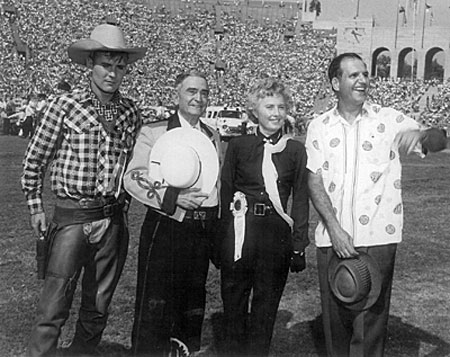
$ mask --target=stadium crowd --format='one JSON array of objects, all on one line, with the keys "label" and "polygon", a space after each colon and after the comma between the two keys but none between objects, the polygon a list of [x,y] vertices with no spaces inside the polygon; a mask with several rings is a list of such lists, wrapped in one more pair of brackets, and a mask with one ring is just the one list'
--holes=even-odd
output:
[{"label": "stadium crowd", "polygon": [[435,84],[436,89],[436,93],[427,98],[427,104],[422,114],[422,119],[426,124],[439,126],[448,130],[450,119],[450,87],[442,83]]},{"label": "stadium crowd", "polygon": [[[337,53],[334,33],[314,31],[309,25],[300,26],[295,36],[286,36],[286,25],[280,22],[262,24],[254,19],[243,20],[236,12],[182,11],[175,15],[163,7],[153,8],[138,2],[73,0],[14,0],[7,11],[2,11],[0,25],[2,33],[7,34],[0,49],[0,57],[3,67],[0,76],[0,114],[18,120],[21,129],[16,134],[25,138],[31,137],[36,123],[42,115],[46,103],[62,91],[90,86],[86,69],[70,61],[66,52],[73,39],[82,37],[97,24],[109,21],[116,23],[130,36],[129,45],[143,45],[148,47],[148,55],[128,69],[128,73],[121,89],[124,95],[135,100],[146,117],[151,116],[149,110],[162,107],[173,108],[176,95],[181,96],[182,81],[175,85],[174,80],[178,73],[195,69],[202,71],[208,76],[202,79],[201,95],[205,96],[202,110],[198,109],[197,120],[207,103],[207,81],[210,87],[210,105],[237,106],[243,108],[247,90],[259,79],[270,76],[278,79],[291,89],[294,102],[293,116],[298,124],[306,122],[335,104],[336,100],[328,83],[326,69]],[[445,124],[434,122],[436,115],[449,105],[450,90],[445,85],[433,82],[372,79],[371,83],[370,100],[415,115],[420,111],[420,103],[432,85],[437,91],[426,107],[427,115],[423,120],[427,124]],[[304,189],[304,240],[308,245],[308,199],[305,181],[300,182],[296,172],[291,181],[297,180]],[[108,126],[111,134],[118,118],[111,115],[116,106],[108,112],[111,116],[109,121],[97,112],[97,108],[92,105],[92,116],[99,117],[107,132]],[[261,160],[248,160],[247,164],[262,163],[269,150],[280,153],[268,145],[262,150],[263,137],[253,136],[260,148]],[[305,269],[304,246],[291,253],[304,258],[298,268],[285,266],[286,277],[277,280],[286,279],[288,271],[297,272]],[[25,56],[16,50],[18,32],[29,48]],[[44,226],[45,216],[42,210],[32,213],[32,222]],[[31,149],[36,141],[46,142],[43,124],[31,142]],[[53,146],[46,150],[51,158],[52,149],[63,151],[58,135],[54,134]],[[77,63],[95,63],[95,69],[106,63],[94,56]],[[212,206],[205,206],[204,216],[199,223],[204,227],[207,208],[215,208],[213,215],[217,216],[218,195]],[[140,125],[135,109],[133,135],[138,136]],[[92,144],[89,135],[83,145],[87,148],[80,151],[93,153]],[[117,164],[111,172],[112,182],[120,182],[120,171],[116,171]],[[292,156],[285,155],[286,171],[293,171]],[[39,155],[29,150],[27,156],[31,167]],[[105,208],[113,206],[102,201],[100,207],[103,220],[107,218]],[[92,230],[91,221],[79,222],[74,221],[69,224],[83,224],[83,231],[77,231],[84,234],[85,226]],[[120,55],[121,75],[125,75],[126,57]],[[86,199],[83,193],[80,201],[67,197],[74,202],[74,209],[80,211],[79,202]],[[364,64],[360,63],[361,70],[346,73],[363,75],[366,81]],[[301,159],[306,178],[306,151],[303,152]],[[264,206],[264,210],[274,208],[258,201],[252,208]],[[123,160],[117,162],[125,165],[129,151],[123,149]],[[332,79],[343,82],[347,77],[336,74]],[[97,176],[88,170],[78,170],[92,178]],[[274,186],[278,177],[277,168],[273,165]],[[285,109],[287,100],[283,97],[278,108]],[[117,138],[117,142],[129,143],[130,150],[134,142]],[[261,117],[269,123],[269,114],[262,112]],[[39,187],[40,182],[36,180],[28,187]],[[119,230],[111,229],[113,233],[107,233],[119,237]],[[245,166],[249,173],[256,166]],[[281,132],[279,128],[270,135],[277,135]],[[112,153],[102,153],[102,160]],[[308,135],[315,130],[312,123]],[[46,163],[42,160],[39,167],[44,168]],[[81,174],[77,179],[81,182],[85,179]],[[320,162],[320,169],[325,166],[327,162]],[[218,22],[223,28],[218,34]],[[290,236],[290,229],[286,229],[286,237]],[[292,261],[290,248],[287,257]],[[68,168],[69,176],[75,170]],[[347,92],[352,91],[351,87],[347,84]],[[409,119],[411,126],[418,124]],[[186,212],[195,211],[187,206]],[[231,152],[232,141],[226,155]],[[52,113],[52,103],[47,113]],[[275,286],[273,291],[284,288]],[[43,294],[42,307],[46,302]],[[280,227],[290,228],[283,223]],[[264,194],[259,190],[255,195]],[[36,234],[41,232],[38,225]],[[148,263],[144,270],[147,275]],[[262,216],[255,211],[254,216]],[[52,242],[52,255],[55,250]],[[335,85],[336,94],[340,92]],[[264,177],[262,188],[266,185]],[[158,221],[153,238],[159,225]],[[367,150],[364,146],[358,150]],[[61,119],[65,112],[63,107]],[[333,212],[331,205],[328,211]],[[61,253],[64,247],[61,243]],[[209,258],[206,254],[206,264]]]},{"label": "stadium crowd", "polygon": [[[131,68],[132,74],[123,86],[125,94],[136,100],[145,114],[150,114],[150,109],[162,105],[167,108],[173,107],[173,81],[176,73],[191,68],[199,69],[207,74],[211,89],[210,105],[244,106],[245,91],[254,80],[266,76],[278,77],[291,87],[295,104],[293,115],[298,122],[305,122],[334,104],[325,74],[329,61],[335,54],[335,35],[317,31],[303,25],[293,38],[285,39],[287,24],[280,21],[262,24],[255,19],[248,18],[245,22],[231,7],[229,12],[223,5],[219,21],[215,20],[218,13],[202,9],[186,11],[182,9],[175,15],[163,6],[155,7],[148,6],[141,2],[69,0],[8,1],[9,6],[17,10],[16,22],[21,39],[30,47],[31,53],[28,59],[14,51],[14,35],[8,20],[11,15],[2,10],[0,25],[3,34],[0,55],[2,70],[0,77],[0,97],[3,109],[8,101],[15,100],[18,111],[26,109],[21,100],[41,94],[51,97],[57,93],[59,82],[68,83],[72,87],[80,87],[86,83],[87,77],[83,68],[70,62],[65,50],[72,38],[81,38],[84,32],[98,24],[112,19],[118,23],[129,36],[129,44],[142,43],[149,47],[149,56]],[[430,84],[423,81],[408,82],[404,81],[374,80],[371,97],[374,102],[400,109],[406,113],[418,110],[418,102]],[[447,87],[442,85],[439,96],[430,108],[437,107],[446,100]],[[218,22],[224,28],[220,41],[216,40],[215,32]],[[436,113],[433,109],[426,116],[430,118]],[[225,68],[217,68],[218,59]]]}]

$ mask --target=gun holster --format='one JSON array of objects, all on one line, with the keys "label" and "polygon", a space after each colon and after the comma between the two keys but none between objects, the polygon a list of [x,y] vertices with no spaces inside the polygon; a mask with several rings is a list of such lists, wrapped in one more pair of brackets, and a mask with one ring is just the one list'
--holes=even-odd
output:
[{"label": "gun holster", "polygon": [[45,277],[51,245],[52,239],[57,228],[57,224],[51,223],[47,228],[46,232],[41,232],[40,236],[36,239],[36,251],[37,273],[37,278],[42,280],[46,278]]}]

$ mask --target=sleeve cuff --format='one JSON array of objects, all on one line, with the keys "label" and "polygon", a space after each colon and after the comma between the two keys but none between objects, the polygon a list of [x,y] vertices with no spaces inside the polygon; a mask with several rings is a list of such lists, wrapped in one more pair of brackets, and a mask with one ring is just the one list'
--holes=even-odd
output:
[{"label": "sleeve cuff", "polygon": [[300,240],[296,240],[294,237],[292,248],[293,251],[303,252],[309,244],[310,243],[308,238],[307,237],[305,238]]},{"label": "sleeve cuff", "polygon": [[39,213],[44,212],[43,206],[42,199],[40,196],[36,195],[31,195],[27,196],[27,204],[31,215]]},{"label": "sleeve cuff", "polygon": [[180,190],[180,189],[172,187],[168,187],[166,191],[161,205],[161,210],[167,214],[172,216],[175,212],[176,208],[176,203]]}]

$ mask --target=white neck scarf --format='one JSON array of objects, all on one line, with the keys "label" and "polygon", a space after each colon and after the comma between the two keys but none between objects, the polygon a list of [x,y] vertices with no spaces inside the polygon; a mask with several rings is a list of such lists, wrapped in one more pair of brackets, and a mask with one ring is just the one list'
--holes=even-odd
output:
[{"label": "white neck scarf", "polygon": [[284,210],[280,198],[277,184],[278,176],[275,166],[272,160],[272,154],[282,152],[285,148],[288,140],[292,139],[294,137],[290,134],[286,134],[274,145],[268,142],[264,143],[264,151],[262,165],[262,172],[265,188],[269,196],[269,198],[278,214],[287,222],[290,227],[292,232],[293,226],[293,220]]}]

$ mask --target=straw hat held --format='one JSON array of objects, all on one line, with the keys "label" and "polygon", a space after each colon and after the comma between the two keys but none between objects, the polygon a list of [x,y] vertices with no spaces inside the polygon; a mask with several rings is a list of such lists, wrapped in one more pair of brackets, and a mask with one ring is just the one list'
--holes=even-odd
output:
[{"label": "straw hat held", "polygon": [[328,268],[328,279],[331,290],[338,301],[348,309],[358,311],[362,311],[370,308],[378,299],[381,289],[381,275],[378,265],[374,259],[364,252],[359,252],[359,256],[349,259],[339,259],[335,254],[331,259]]}]

